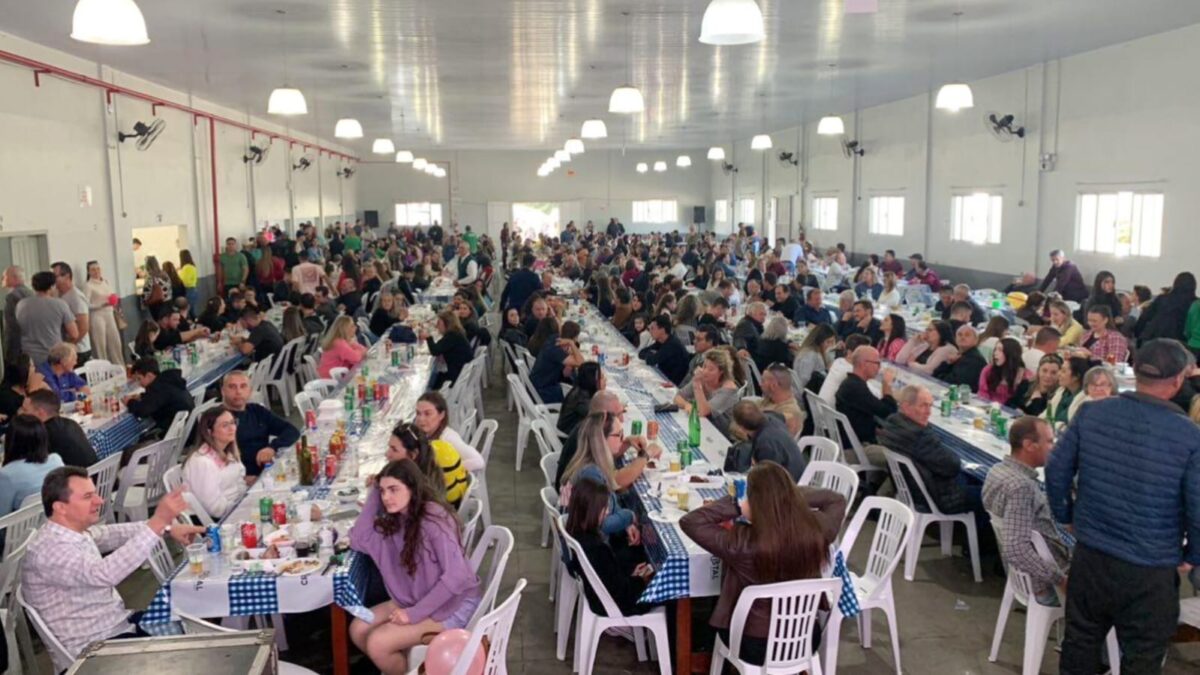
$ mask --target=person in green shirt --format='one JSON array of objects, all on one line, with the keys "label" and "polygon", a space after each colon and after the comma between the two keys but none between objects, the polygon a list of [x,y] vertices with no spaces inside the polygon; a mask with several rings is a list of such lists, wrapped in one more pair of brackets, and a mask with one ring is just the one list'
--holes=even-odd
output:
[{"label": "person in green shirt", "polygon": [[470,252],[473,255],[478,252],[478,245],[479,239],[478,235],[473,232],[471,226],[467,225],[465,229],[465,233],[462,235],[462,239],[468,244]]},{"label": "person in green shirt", "polygon": [[359,252],[363,249],[363,245],[360,228],[356,227],[348,232],[344,240],[344,250],[348,251]]},{"label": "person in green shirt", "polygon": [[249,264],[246,258],[238,249],[238,244],[236,238],[231,237],[226,239],[225,252],[220,255],[220,263],[226,292],[237,287],[246,280],[249,272]]},{"label": "person in green shirt", "polygon": [[1184,335],[1187,347],[1200,359],[1200,300],[1196,300],[1190,307],[1186,317]]}]

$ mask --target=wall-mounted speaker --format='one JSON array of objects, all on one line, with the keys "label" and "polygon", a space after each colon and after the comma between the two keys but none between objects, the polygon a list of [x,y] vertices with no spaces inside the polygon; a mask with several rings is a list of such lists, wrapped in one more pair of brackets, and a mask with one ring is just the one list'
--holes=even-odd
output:
[{"label": "wall-mounted speaker", "polygon": [[364,213],[364,221],[366,226],[370,228],[375,228],[379,226],[379,212],[376,210],[366,210]]},{"label": "wall-mounted speaker", "polygon": [[706,206],[695,206],[693,210],[693,223],[698,224],[704,224],[706,221]]}]

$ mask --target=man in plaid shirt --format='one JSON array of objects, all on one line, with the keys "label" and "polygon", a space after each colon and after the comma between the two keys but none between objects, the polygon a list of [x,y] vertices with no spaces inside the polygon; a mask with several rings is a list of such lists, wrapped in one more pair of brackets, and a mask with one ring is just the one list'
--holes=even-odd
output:
[{"label": "man in plaid shirt", "polygon": [[[149,520],[138,523],[100,525],[103,500],[85,469],[69,466],[55,469],[46,476],[42,490],[42,501],[48,520],[29,540],[22,568],[21,587],[26,602],[40,613],[49,628],[71,655],[77,655],[92,642],[119,637],[134,637],[137,633],[137,613],[130,613],[116,590],[116,586],[146,562],[165,532],[184,546],[204,529],[200,527],[172,523],[187,507],[180,487],[163,497]],[[56,658],[54,664],[57,673],[71,665]]]},{"label": "man in plaid shirt", "polygon": [[[1028,574],[1034,583],[1039,601],[1056,607],[1059,603],[1056,586],[1065,598],[1066,573],[1070,545],[1056,526],[1044,491],[1038,483],[1036,468],[1044,466],[1055,441],[1052,427],[1045,420],[1031,416],[1023,416],[1013,422],[1009,435],[1011,454],[990,470],[983,486],[982,497],[985,510],[1004,521],[999,534],[1003,561],[1011,568]],[[1041,557],[1033,547],[1031,531],[1036,531],[1045,539],[1054,560],[1048,561]]]}]

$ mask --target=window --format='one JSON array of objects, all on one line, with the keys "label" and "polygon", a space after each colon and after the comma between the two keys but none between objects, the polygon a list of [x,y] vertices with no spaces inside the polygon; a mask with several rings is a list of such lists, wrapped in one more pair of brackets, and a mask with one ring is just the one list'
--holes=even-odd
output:
[{"label": "window", "polygon": [[434,222],[443,223],[441,203],[416,202],[395,204],[395,223],[400,226],[425,226],[430,225]]},{"label": "window", "polygon": [[813,230],[819,230],[836,231],[838,228],[838,197],[820,197],[813,200]]},{"label": "window", "polygon": [[980,244],[999,244],[1001,240],[1001,228],[1002,196],[980,192],[969,195],[957,195],[952,198],[952,217],[951,240]]},{"label": "window", "polygon": [[714,210],[714,219],[717,224],[729,224],[729,201],[724,199],[719,199],[715,201]]},{"label": "window", "polygon": [[677,201],[673,200],[646,200],[632,202],[633,223],[649,224],[678,224],[678,210]]},{"label": "window", "polygon": [[750,225],[754,225],[756,218],[756,207],[754,198],[743,198],[738,200],[738,221]]},{"label": "window", "polygon": [[1161,242],[1164,198],[1161,193],[1112,192],[1079,194],[1077,207],[1076,249],[1082,251],[1127,256],[1159,257],[1161,253]]},{"label": "window", "polygon": [[905,198],[897,196],[880,196],[871,198],[869,202],[869,233],[878,235],[897,236],[903,235],[904,223],[904,212]]}]

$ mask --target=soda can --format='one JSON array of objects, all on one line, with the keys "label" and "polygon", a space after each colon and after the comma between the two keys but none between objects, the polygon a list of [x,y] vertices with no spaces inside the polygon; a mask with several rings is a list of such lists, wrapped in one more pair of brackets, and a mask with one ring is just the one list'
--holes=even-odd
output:
[{"label": "soda can", "polygon": [[599,345],[592,345],[592,349],[591,349],[593,356],[598,356],[599,354]]},{"label": "soda can", "polygon": [[998,415],[995,421],[995,426],[997,435],[1002,438],[1007,438],[1008,434],[1007,429],[1008,419],[1002,415]]},{"label": "soda can", "polygon": [[368,425],[371,423],[372,415],[372,407],[369,405],[364,405],[361,410],[362,414],[362,418],[364,425]]},{"label": "soda can", "polygon": [[401,355],[400,351],[391,351],[391,365],[394,367],[398,367],[400,364],[400,359]]},{"label": "soda can", "polygon": [[738,477],[734,479],[735,499],[740,502],[746,499],[747,485],[746,479],[743,477]]},{"label": "soda can", "polygon": [[640,436],[642,432],[642,420],[633,420],[631,423],[631,435],[636,436]]},{"label": "soda can", "polygon": [[327,478],[331,481],[336,477],[338,465],[337,464],[337,455],[332,453],[326,456],[325,465],[325,473]]},{"label": "soda can", "polygon": [[259,499],[259,513],[261,522],[270,522],[272,518],[274,502],[270,496],[264,496]]},{"label": "soda can", "polygon": [[241,536],[243,548],[253,549],[258,547],[258,529],[256,524],[252,522],[245,522],[241,524]]},{"label": "soda can", "polygon": [[364,363],[361,369],[361,376],[364,378],[368,378],[370,374],[370,370],[368,365]]},{"label": "soda can", "polygon": [[650,419],[646,423],[646,431],[648,440],[653,440],[657,439],[659,428],[659,424],[657,420]]},{"label": "soda can", "polygon": [[317,416],[315,410],[309,410],[305,412],[305,423],[307,428],[311,430],[316,430],[318,425],[317,424]]},{"label": "soda can", "polygon": [[212,524],[207,527],[206,534],[208,552],[213,553],[220,553],[222,550],[222,542],[220,528],[217,524]]},{"label": "soda can", "polygon": [[281,501],[273,503],[272,516],[272,520],[275,525],[280,526],[286,525],[288,521],[287,512],[287,504]]},{"label": "soda can", "polygon": [[940,412],[942,417],[950,417],[952,409],[954,404],[952,399],[950,397],[942,398],[941,404],[941,408]]}]

